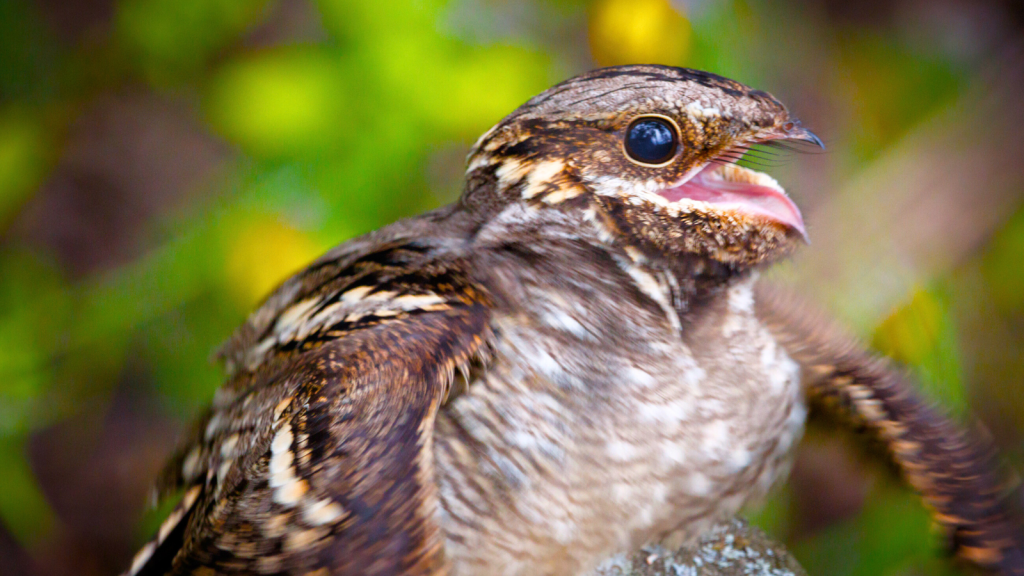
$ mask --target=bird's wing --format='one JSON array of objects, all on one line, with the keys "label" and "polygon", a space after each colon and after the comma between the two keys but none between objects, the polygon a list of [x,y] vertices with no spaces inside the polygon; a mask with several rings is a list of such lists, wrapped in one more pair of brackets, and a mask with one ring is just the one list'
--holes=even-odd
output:
[{"label": "bird's wing", "polygon": [[443,570],[442,541],[436,521],[431,446],[434,419],[456,369],[471,361],[488,339],[489,311],[487,296],[466,277],[465,263],[456,258],[435,259],[423,243],[394,241],[314,264],[290,287],[288,283],[258,311],[225,352],[235,372],[163,476],[164,489],[184,488],[184,497],[151,542],[138,553],[129,574],[226,574],[275,573],[333,575],[440,574]]},{"label": "bird's wing", "polygon": [[758,314],[795,361],[801,365],[803,386],[812,407],[835,414],[882,443],[908,483],[917,491],[932,510],[934,519],[945,531],[956,554],[965,561],[1004,575],[1024,576],[1024,535],[1015,512],[1006,500],[1006,491],[990,443],[959,427],[924,400],[901,372],[884,359],[868,353],[853,339],[845,335],[823,317],[778,289],[760,285],[757,297]]}]

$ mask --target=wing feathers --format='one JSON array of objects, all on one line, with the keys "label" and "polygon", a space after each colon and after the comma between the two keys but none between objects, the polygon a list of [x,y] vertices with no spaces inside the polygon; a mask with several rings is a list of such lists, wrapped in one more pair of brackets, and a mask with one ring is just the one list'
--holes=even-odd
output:
[{"label": "wing feathers", "polygon": [[330,286],[290,290],[294,303],[275,302],[276,316],[262,315],[262,329],[245,331],[250,347],[232,349],[237,371],[215,400],[213,409],[194,427],[191,439],[179,452],[160,482],[163,491],[194,484],[158,536],[138,555],[131,574],[191,574],[199,568],[218,574],[266,573],[350,575],[435,575],[444,572],[442,541],[435,519],[436,498],[431,450],[434,418],[451,385],[453,374],[475,359],[489,337],[489,306],[486,295],[467,281],[460,261],[429,261],[410,268],[409,260],[423,251],[390,246],[354,259],[343,267],[348,272],[325,274],[326,264],[316,265]]},{"label": "wing feathers", "polygon": [[841,333],[822,317],[809,314],[806,306],[779,292],[761,287],[757,297],[758,313],[791,355],[803,367],[804,383],[808,398],[818,407],[838,413],[882,442],[910,485],[917,490],[932,509],[934,520],[945,529],[958,556],[970,563],[1008,575],[1024,575],[1024,536],[1014,512],[1004,499],[1005,490],[991,446],[976,435],[970,435],[929,405],[893,366],[883,359],[867,353],[852,339]]}]

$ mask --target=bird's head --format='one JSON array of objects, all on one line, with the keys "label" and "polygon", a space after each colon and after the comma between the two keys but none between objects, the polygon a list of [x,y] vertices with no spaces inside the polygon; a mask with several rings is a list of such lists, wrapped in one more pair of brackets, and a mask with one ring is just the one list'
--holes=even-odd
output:
[{"label": "bird's head", "polygon": [[785,138],[820,144],[820,140],[791,116],[783,105],[769,94],[712,74],[665,66],[637,65],[600,69],[572,78],[534,97],[481,137],[470,154],[468,178],[489,181],[504,202],[525,202],[533,209],[581,210],[615,242],[623,243],[649,257],[697,256],[740,269],[776,260],[806,239],[801,212],[775,180],[768,175],[735,165],[735,161],[752,145]]}]

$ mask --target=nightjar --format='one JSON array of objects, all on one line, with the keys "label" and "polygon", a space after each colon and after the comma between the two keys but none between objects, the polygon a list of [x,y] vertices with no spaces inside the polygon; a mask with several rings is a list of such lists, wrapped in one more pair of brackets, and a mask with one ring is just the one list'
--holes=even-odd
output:
[{"label": "nightjar", "polygon": [[759,271],[786,256],[806,239],[800,211],[772,177],[734,164],[750,145],[777,140],[819,141],[770,94],[703,71],[642,65],[597,69],[557,85],[530,100],[482,136],[469,154],[464,194],[456,203],[341,244],[279,287],[221,350],[230,376],[159,479],[159,494],[182,493],[181,501],[131,565],[130,574],[442,575],[582,575],[613,553],[633,550],[671,534],[689,539],[764,494],[785,471],[810,403],[832,407],[883,443],[912,486],[920,491],[960,557],[981,566],[1024,575],[1020,533],[1003,504],[990,453],[926,406],[892,368],[786,300],[755,287]]}]

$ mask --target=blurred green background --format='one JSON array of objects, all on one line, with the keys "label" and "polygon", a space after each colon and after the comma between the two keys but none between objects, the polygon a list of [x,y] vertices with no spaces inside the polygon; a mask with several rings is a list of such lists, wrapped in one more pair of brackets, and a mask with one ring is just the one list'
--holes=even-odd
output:
[{"label": "blurred green background", "polygon": [[[0,574],[112,574],[120,571],[159,518],[143,513],[148,486],[188,418],[210,399],[222,376],[210,355],[273,285],[333,244],[458,197],[465,154],[475,137],[527,98],[559,80],[599,65],[652,61],[707,69],[773,92],[828,143],[828,153],[773,157],[770,169],[804,208],[813,244],[774,274],[836,314],[872,345],[908,364],[929,394],[959,418],[982,421],[1015,469],[1024,469],[1024,102],[1024,3],[1017,0],[750,0],[448,0],[1,0],[0,5]],[[924,510],[911,495],[835,435],[811,432],[801,450],[791,481],[754,518],[791,547],[812,574],[897,575],[948,573]]]}]

